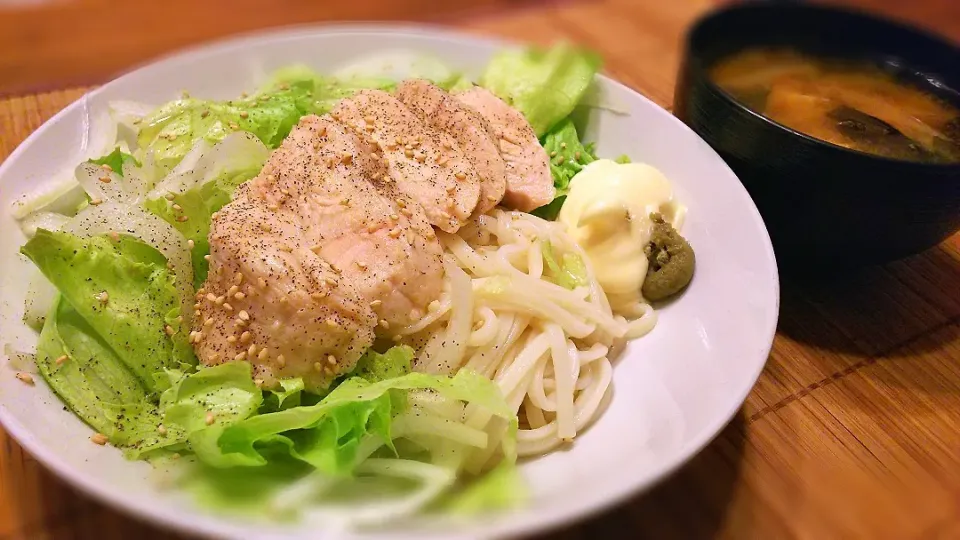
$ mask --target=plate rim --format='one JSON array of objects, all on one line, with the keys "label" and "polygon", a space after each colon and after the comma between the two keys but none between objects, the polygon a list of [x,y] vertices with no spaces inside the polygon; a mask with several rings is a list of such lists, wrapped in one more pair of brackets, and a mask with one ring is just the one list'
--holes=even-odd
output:
[{"label": "plate rim", "polygon": [[[601,494],[590,496],[568,513],[543,515],[535,521],[518,513],[497,523],[487,534],[512,537],[553,530],[575,521],[581,521],[622,503],[630,497],[651,489],[680,469],[717,438],[741,409],[764,369],[773,346],[780,310],[780,283],[777,262],[768,231],[756,206],[737,176],[706,142],[670,112],[643,94],[600,72],[597,76],[606,83],[634,95],[667,115],[680,129],[691,133],[705,150],[713,154],[738,182],[733,188],[749,210],[752,223],[762,234],[764,260],[769,262],[767,278],[772,286],[770,298],[774,304],[762,306],[773,313],[767,329],[760,329],[765,345],[755,353],[764,356],[753,371],[750,384],[736,394],[736,406],[720,415],[669,459],[657,473],[617,484]],[[26,149],[44,136],[51,127],[76,108],[88,108],[89,100],[124,80],[168,62],[199,54],[214,54],[230,50],[313,35],[360,34],[403,35],[433,39],[463,41],[498,47],[522,46],[520,42],[439,25],[412,23],[345,22],[341,23],[312,23],[282,26],[239,33],[181,48],[158,56],[131,69],[85,93],[46,121],[19,144],[0,166],[0,179]],[[201,521],[192,523],[172,518],[167,512],[154,510],[146,502],[127,499],[99,483],[87,473],[66,464],[53,452],[48,452],[27,427],[15,419],[0,400],[0,423],[11,437],[41,464],[70,486],[119,511],[162,528],[205,537],[223,537],[225,530],[235,526],[217,527],[225,519],[211,515]]]}]

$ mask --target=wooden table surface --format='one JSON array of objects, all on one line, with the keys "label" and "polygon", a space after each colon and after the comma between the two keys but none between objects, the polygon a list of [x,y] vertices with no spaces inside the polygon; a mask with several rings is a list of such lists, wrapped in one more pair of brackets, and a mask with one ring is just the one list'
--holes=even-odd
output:
[{"label": "wooden table surface", "polygon": [[[681,471],[650,492],[605,513],[542,538],[625,538],[832,539],[845,538],[943,540],[960,538],[960,234],[926,253],[882,267],[869,269],[825,286],[783,282],[781,317],[774,348],[760,380],[735,419],[710,446]],[[342,19],[412,19],[437,21],[473,32],[542,43],[568,39],[587,44],[605,55],[608,73],[666,106],[670,104],[682,33],[690,22],[713,5],[713,0],[646,1],[614,0],[552,2],[489,0],[435,2],[428,0],[272,1],[199,2],[182,0],[112,3],[99,0],[82,0],[0,9],[0,95],[17,96],[0,101],[0,159],[6,157],[33,129],[84,92],[81,88],[26,94],[106,81],[113,74],[175,47],[234,32],[272,25]],[[44,469],[0,430],[0,538],[161,538],[170,534],[130,519],[70,489]],[[960,41],[960,1],[926,0],[914,4],[889,0],[847,0],[848,4],[870,7],[920,23]]]}]

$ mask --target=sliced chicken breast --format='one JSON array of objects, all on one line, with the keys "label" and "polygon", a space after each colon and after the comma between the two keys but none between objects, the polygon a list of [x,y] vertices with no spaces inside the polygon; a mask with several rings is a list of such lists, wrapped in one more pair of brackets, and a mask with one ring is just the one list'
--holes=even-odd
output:
[{"label": "sliced chicken breast", "polygon": [[383,156],[348,129],[329,118],[307,116],[272,155],[259,176],[239,188],[237,198],[215,214],[210,234],[211,270],[200,302],[198,322],[193,334],[198,355],[206,365],[245,357],[253,363],[258,377],[270,385],[276,378],[301,376],[310,389],[325,388],[336,377],[353,369],[360,356],[372,344],[376,332],[390,336],[389,328],[405,326],[422,316],[428,304],[440,296],[443,280],[440,243],[419,207],[399,193],[388,177]]},{"label": "sliced chicken breast", "polygon": [[381,153],[374,147],[365,143],[352,131],[328,117],[307,116],[269,159],[260,176],[249,184],[269,205],[298,216],[304,237],[309,240],[317,253],[341,272],[344,278],[354,284],[376,313],[381,335],[391,335],[389,329],[408,325],[423,316],[428,304],[440,296],[444,274],[441,260],[442,248],[422,209],[391,182]]},{"label": "sliced chicken breast", "polygon": [[518,210],[528,212],[551,202],[556,194],[549,166],[549,157],[539,142],[532,128],[520,112],[511,107],[487,90],[479,87],[475,87],[469,90],[456,94],[457,98],[478,112],[485,118],[497,137],[501,154],[506,162],[506,191],[503,201],[505,205]]},{"label": "sliced chicken breast", "polygon": [[234,360],[249,360],[254,367],[254,376],[270,388],[281,378],[301,377],[309,389],[326,388],[335,377],[352,370],[359,358],[373,342],[376,315],[354,285],[335,272],[322,258],[311,251],[301,232],[299,224],[292,214],[268,210],[262,202],[243,194],[215,214],[210,235],[210,273],[198,296],[198,314],[192,338],[199,358],[207,366]]},{"label": "sliced chicken breast", "polygon": [[351,98],[342,100],[330,115],[352,129],[366,140],[380,147],[388,165],[389,177],[396,182],[398,189],[420,204],[430,223],[447,232],[455,233],[469,218],[478,204],[481,180],[475,169],[463,154],[452,136],[429,127],[392,95],[378,90],[363,90]]},{"label": "sliced chicken breast", "polygon": [[451,135],[477,172],[481,180],[480,197],[474,214],[482,214],[495,207],[503,197],[506,189],[506,163],[501,155],[493,133],[482,116],[469,106],[428,81],[416,79],[400,82],[395,93],[396,97],[423,121],[433,128]]}]

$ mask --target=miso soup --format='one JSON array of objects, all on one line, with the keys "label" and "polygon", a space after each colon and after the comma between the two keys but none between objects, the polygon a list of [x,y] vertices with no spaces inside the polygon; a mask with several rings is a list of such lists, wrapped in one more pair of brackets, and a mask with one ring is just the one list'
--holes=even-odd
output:
[{"label": "miso soup", "polygon": [[715,83],[749,108],[783,125],[808,135],[846,148],[896,159],[935,163],[960,162],[960,110],[926,91],[902,81],[870,64],[818,58],[791,50],[756,48],[743,51],[721,61],[711,69],[711,78]]}]

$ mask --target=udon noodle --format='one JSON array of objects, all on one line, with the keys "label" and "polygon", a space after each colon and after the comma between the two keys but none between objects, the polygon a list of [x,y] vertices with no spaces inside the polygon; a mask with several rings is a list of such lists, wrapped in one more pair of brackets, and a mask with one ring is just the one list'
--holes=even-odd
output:
[{"label": "udon noodle", "polygon": [[[453,373],[460,369],[471,369],[494,380],[520,418],[517,451],[520,456],[541,454],[573,438],[596,417],[611,382],[611,358],[626,339],[638,337],[650,331],[656,323],[656,314],[647,303],[635,303],[623,311],[631,320],[614,313],[583,252],[560,225],[525,213],[495,209],[455,234],[439,234],[445,253],[446,281],[444,295],[430,306],[427,315],[412,325],[398,330],[398,338],[418,348],[416,370],[432,373]],[[586,275],[580,285],[570,290],[555,283],[554,271],[543,262],[546,248],[556,260],[573,253],[583,261]],[[482,428],[490,418],[476,415],[469,416],[467,423]],[[473,465],[482,467],[484,458]]]}]

